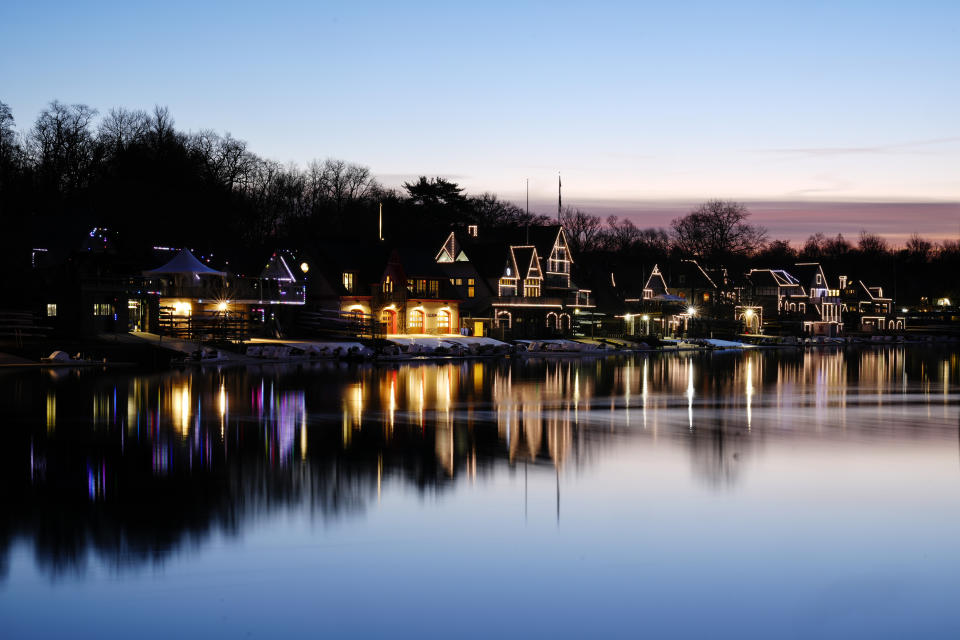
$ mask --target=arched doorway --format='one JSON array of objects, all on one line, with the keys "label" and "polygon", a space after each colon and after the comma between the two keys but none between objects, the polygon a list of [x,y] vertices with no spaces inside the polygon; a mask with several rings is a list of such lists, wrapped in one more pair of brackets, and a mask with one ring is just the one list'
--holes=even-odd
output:
[{"label": "arched doorway", "polygon": [[497,311],[495,317],[495,326],[498,328],[503,328],[510,329],[512,325],[512,314],[508,311]]},{"label": "arched doorway", "polygon": [[440,310],[437,315],[437,328],[440,333],[450,333],[451,329],[451,312],[448,310]]},{"label": "arched doorway", "polygon": [[423,310],[419,309],[414,309],[409,312],[408,319],[408,327],[409,333],[423,333],[425,328],[425,314]]},{"label": "arched doorway", "polygon": [[394,334],[398,333],[397,318],[397,312],[393,309],[384,309],[381,313],[380,320],[382,324],[386,325],[386,333],[390,334]]},{"label": "arched doorway", "polygon": [[569,331],[571,327],[571,316],[567,313],[562,313],[559,317],[559,329]]}]

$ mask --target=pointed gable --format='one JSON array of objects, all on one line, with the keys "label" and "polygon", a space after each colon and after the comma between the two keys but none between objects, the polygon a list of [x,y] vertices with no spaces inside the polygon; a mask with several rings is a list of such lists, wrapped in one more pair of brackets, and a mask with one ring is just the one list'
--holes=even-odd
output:
[{"label": "pointed gable", "polygon": [[663,296],[668,295],[668,286],[660,270],[658,265],[655,265],[644,286],[643,295],[643,299],[652,299]]},{"label": "pointed gable", "polygon": [[260,274],[260,278],[267,279],[273,279],[282,282],[297,282],[297,277],[291,265],[296,265],[296,261],[293,255],[287,251],[279,251],[272,254],[267,264]]},{"label": "pointed gable", "polygon": [[510,250],[513,259],[513,263],[516,267],[516,277],[527,279],[542,279],[542,274],[536,249],[534,246],[512,246]]},{"label": "pointed gable", "polygon": [[451,231],[440,250],[435,259],[436,262],[441,263],[447,263],[454,262],[457,257],[457,245],[455,232]]}]

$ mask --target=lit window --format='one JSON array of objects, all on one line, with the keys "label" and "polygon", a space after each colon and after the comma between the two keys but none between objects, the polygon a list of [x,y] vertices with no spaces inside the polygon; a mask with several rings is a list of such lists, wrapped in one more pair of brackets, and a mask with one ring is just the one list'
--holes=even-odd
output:
[{"label": "lit window", "polygon": [[354,288],[354,274],[350,272],[343,272],[343,285],[346,291],[353,294]]},{"label": "lit window", "polygon": [[531,297],[539,297],[540,293],[540,281],[537,279],[524,279],[524,296]]},{"label": "lit window", "polygon": [[434,298],[438,297],[439,293],[439,280],[429,280],[429,295]]},{"label": "lit window", "polygon": [[408,326],[411,332],[423,332],[424,324],[424,312],[421,310],[413,310],[410,313]]},{"label": "lit window", "polygon": [[385,279],[383,283],[382,290],[385,293],[392,293],[394,290],[394,284],[389,274]]},{"label": "lit window", "polygon": [[467,281],[468,290],[467,288],[467,295],[470,299],[475,296],[475,282],[473,278],[469,278]]},{"label": "lit window", "polygon": [[105,303],[96,303],[93,305],[94,309],[94,316],[108,316],[113,315],[113,308],[111,304]]},{"label": "lit window", "polygon": [[46,313],[48,317],[57,317],[57,304],[51,303],[46,305]]},{"label": "lit window", "polygon": [[449,332],[450,328],[450,312],[441,310],[439,313],[437,319],[438,329],[444,332]]}]

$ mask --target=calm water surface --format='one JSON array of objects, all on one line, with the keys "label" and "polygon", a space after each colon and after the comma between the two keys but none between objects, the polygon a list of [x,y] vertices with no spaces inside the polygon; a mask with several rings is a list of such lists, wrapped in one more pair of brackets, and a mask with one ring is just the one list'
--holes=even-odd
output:
[{"label": "calm water surface", "polygon": [[14,637],[376,636],[885,637],[960,637],[960,354],[942,351],[894,348],[821,352],[643,356],[574,361],[460,362],[389,367],[325,365],[158,373],[37,371],[0,374],[3,517],[0,523],[0,636]]}]

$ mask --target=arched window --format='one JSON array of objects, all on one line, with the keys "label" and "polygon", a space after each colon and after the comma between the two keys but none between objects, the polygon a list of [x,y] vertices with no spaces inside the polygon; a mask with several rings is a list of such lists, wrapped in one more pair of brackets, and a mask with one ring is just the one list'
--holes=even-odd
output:
[{"label": "arched window", "polygon": [[546,327],[549,329],[559,329],[558,320],[558,315],[554,312],[549,312],[546,316]]},{"label": "arched window", "polygon": [[423,310],[417,309],[409,311],[408,324],[408,328],[411,333],[422,333],[424,329],[425,314]]},{"label": "arched window", "polygon": [[451,312],[447,310],[439,310],[437,317],[437,327],[440,332],[449,333],[451,325]]},{"label": "arched window", "polygon": [[559,317],[559,326],[560,330],[570,330],[571,326],[571,316],[567,313],[562,313]]}]

